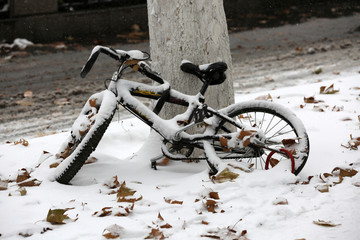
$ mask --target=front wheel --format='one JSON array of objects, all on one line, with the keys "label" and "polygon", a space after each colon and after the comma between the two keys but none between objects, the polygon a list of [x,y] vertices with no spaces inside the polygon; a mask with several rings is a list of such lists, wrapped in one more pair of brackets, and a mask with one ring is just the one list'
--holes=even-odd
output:
[{"label": "front wheel", "polygon": [[[290,159],[292,162],[292,171],[296,176],[303,168],[309,155],[309,140],[305,129],[302,123],[296,116],[296,115],[283,106],[272,102],[258,101],[249,101],[244,103],[234,104],[219,111],[236,120],[240,125],[251,128],[259,128],[265,136],[263,142],[265,147],[254,146],[250,144],[246,147],[242,149],[233,149],[224,147],[224,144],[219,141],[214,141],[213,144],[217,154],[221,159],[234,159],[238,161],[247,162],[253,167],[257,169],[266,169],[270,167],[274,167],[278,162],[284,159]],[[220,133],[229,133],[237,131],[236,126],[219,119],[218,125],[212,127],[213,134]]]},{"label": "front wheel", "polygon": [[105,90],[105,91],[92,95],[83,108],[79,116],[74,123],[71,130],[71,134],[60,149],[57,157],[63,159],[56,170],[56,179],[59,183],[66,184],[76,175],[90,155],[96,148],[112,119],[117,107],[117,103],[115,95],[111,91]]}]

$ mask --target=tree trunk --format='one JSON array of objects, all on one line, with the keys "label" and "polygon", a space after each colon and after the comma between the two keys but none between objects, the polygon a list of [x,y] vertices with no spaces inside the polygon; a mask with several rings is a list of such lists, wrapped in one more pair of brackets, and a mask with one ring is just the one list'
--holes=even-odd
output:
[{"label": "tree trunk", "polygon": [[[183,73],[180,69],[181,61],[185,59],[197,64],[203,64],[218,61],[222,61],[228,63],[227,77],[226,81],[220,85],[210,86],[205,94],[206,102],[208,105],[216,109],[226,106],[234,102],[234,94],[231,70],[232,66],[227,25],[222,0],[147,0],[148,11],[150,42],[150,47],[153,70],[159,72],[161,76],[169,82],[172,88],[187,94],[193,95],[198,93],[202,87],[202,82],[194,76],[187,73]],[[173,105],[167,104],[161,112],[161,116],[168,119],[183,111],[179,109],[175,109]]]}]

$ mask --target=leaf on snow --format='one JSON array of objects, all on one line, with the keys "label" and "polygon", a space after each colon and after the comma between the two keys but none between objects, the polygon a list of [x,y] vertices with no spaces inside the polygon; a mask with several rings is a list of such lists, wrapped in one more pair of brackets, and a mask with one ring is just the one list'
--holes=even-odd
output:
[{"label": "leaf on snow", "polygon": [[288,200],[286,198],[280,197],[275,197],[277,198],[273,201],[273,205],[288,205]]},{"label": "leaf on snow", "polygon": [[123,231],[123,227],[120,226],[116,224],[114,224],[105,228],[102,235],[107,239],[114,239],[119,238],[122,231]]},{"label": "leaf on snow", "polygon": [[121,185],[118,191],[117,196],[117,201],[120,202],[129,202],[133,203],[142,199],[142,197],[141,195],[137,197],[134,196],[136,192],[136,191],[131,189],[127,187],[125,181],[121,184]]},{"label": "leaf on snow", "polygon": [[257,100],[262,100],[269,101],[273,101],[273,99],[271,95],[270,94],[266,94],[268,95],[259,96],[254,99]]},{"label": "leaf on snow", "polygon": [[161,240],[166,238],[164,234],[163,235],[163,231],[162,233],[159,228],[152,228],[150,233],[149,234],[145,239],[156,239]]},{"label": "leaf on snow", "polygon": [[338,92],[339,92],[339,90],[335,90],[334,88],[334,84],[330,85],[329,87],[323,86],[320,87],[320,94],[334,94]]},{"label": "leaf on snow", "polygon": [[20,144],[24,146],[28,146],[29,144],[30,143],[26,140],[22,138],[23,139],[18,140],[20,141],[16,141],[15,140],[14,145],[16,145]]},{"label": "leaf on snow", "polygon": [[334,184],[338,184],[342,183],[342,182],[345,176],[346,177],[351,177],[355,176],[358,172],[357,170],[353,169],[345,169],[337,167],[333,169],[332,172],[334,175],[338,175],[339,177],[339,182],[334,182]]},{"label": "leaf on snow", "polygon": [[316,100],[315,97],[311,96],[312,97],[304,97],[304,102],[307,103],[319,103],[324,101],[321,100]]},{"label": "leaf on snow", "polygon": [[6,181],[0,180],[0,191],[5,190],[9,189],[8,188],[8,182],[9,181],[5,180]]},{"label": "leaf on snow", "polygon": [[212,180],[218,182],[218,183],[222,183],[227,181],[231,181],[235,179],[239,176],[239,174],[232,172],[227,168],[224,169],[224,170],[212,177]]},{"label": "leaf on snow", "polygon": [[313,223],[321,226],[328,227],[334,227],[342,225],[340,224],[335,224],[330,221],[318,220],[317,221],[313,221]]},{"label": "leaf on snow", "polygon": [[112,189],[116,188],[120,186],[120,184],[118,180],[117,176],[115,176],[111,178],[111,180],[103,184],[106,186],[111,189]]},{"label": "leaf on snow", "polygon": [[31,177],[29,172],[24,168],[18,172],[17,180],[16,178],[16,182],[20,187],[29,186],[27,187],[34,186],[38,186],[42,183],[36,179],[32,178]]},{"label": "leaf on snow", "polygon": [[329,192],[329,185],[325,184],[326,185],[318,185],[316,188],[318,191],[322,193]]},{"label": "leaf on snow", "polygon": [[97,217],[114,216],[119,216],[117,217],[127,216],[133,211],[134,205],[135,204],[132,204],[126,207],[120,206],[115,208],[111,207],[105,207],[100,210],[102,211],[97,211],[92,215]]},{"label": "leaf on snow", "polygon": [[169,204],[177,204],[182,205],[183,203],[183,201],[174,200],[166,198],[164,198],[165,202]]},{"label": "leaf on snow", "polygon": [[360,137],[357,137],[353,138],[351,134],[350,136],[350,141],[349,139],[348,144],[347,146],[343,145],[340,146],[342,146],[349,149],[353,150],[357,150],[360,145]]},{"label": "leaf on snow", "polygon": [[65,224],[64,220],[71,219],[65,213],[69,210],[75,209],[73,208],[67,208],[65,209],[49,209],[46,221],[50,222],[52,224]]},{"label": "leaf on snow", "polygon": [[247,230],[244,230],[240,232],[242,233],[237,233],[237,231],[232,228],[228,227],[224,228],[219,228],[216,230],[208,231],[208,233],[200,236],[203,237],[214,239],[226,239],[241,240],[245,240],[249,239],[245,236],[247,234]]}]

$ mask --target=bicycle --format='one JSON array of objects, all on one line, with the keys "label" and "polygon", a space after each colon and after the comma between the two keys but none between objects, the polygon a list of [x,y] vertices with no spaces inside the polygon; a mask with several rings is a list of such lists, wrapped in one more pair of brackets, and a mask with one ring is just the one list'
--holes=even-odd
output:
[{"label": "bicycle", "polygon": [[[214,174],[228,167],[237,167],[232,164],[238,162],[246,163],[249,167],[261,169],[268,169],[275,166],[280,161],[288,158],[291,162],[291,172],[297,175],[303,169],[309,154],[309,139],[303,124],[294,114],[284,107],[276,103],[256,100],[237,103],[216,111],[205,104],[204,94],[209,86],[221,84],[225,81],[226,77],[227,64],[223,62],[215,62],[210,64],[196,65],[188,61],[183,61],[180,67],[182,71],[194,75],[200,79],[203,84],[198,94],[194,95],[187,95],[171,88],[168,82],[157,73],[152,70],[146,60],[150,59],[150,54],[137,50],[125,51],[97,45],[92,51],[80,74],[84,78],[91,69],[100,53],[106,54],[118,62],[119,66],[112,76],[109,84],[105,81],[106,89],[91,96],[84,106],[79,116],[73,124],[70,136],[63,144],[57,155],[61,162],[56,171],[56,180],[60,183],[67,184],[74,177],[97,146],[110,123],[119,104],[158,133],[162,139],[161,155],[150,159],[152,168],[157,169],[157,162],[166,157],[172,160],[206,160],[210,169],[210,174]],[[168,120],[163,119],[158,115],[165,103],[181,105],[186,107],[186,111]],[[130,68],[141,73],[159,84],[150,85],[123,79],[122,75],[126,69]],[[157,100],[155,107],[151,109],[143,104],[137,97],[147,98]],[[203,131],[199,133],[188,132],[195,127],[202,127]],[[194,149],[200,149],[202,154],[193,155]]]}]

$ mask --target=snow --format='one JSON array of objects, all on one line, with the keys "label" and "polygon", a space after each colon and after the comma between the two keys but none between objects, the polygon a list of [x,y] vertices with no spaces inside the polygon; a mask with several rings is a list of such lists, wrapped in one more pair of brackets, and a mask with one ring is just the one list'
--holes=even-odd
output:
[{"label": "snow", "polygon": [[[237,179],[220,183],[209,180],[207,164],[203,161],[199,163],[190,163],[170,161],[167,166],[159,166],[157,171],[150,168],[150,159],[160,154],[160,141],[145,124],[135,118],[125,119],[112,122],[95,152],[91,155],[98,160],[93,163],[85,165],[67,186],[50,180],[55,172],[55,168],[49,168],[62,142],[68,137],[69,133],[63,133],[32,139],[25,138],[30,143],[27,147],[20,144],[0,144],[0,187],[7,184],[1,181],[10,180],[6,190],[0,191],[0,239],[21,239],[26,235],[28,239],[106,239],[102,235],[113,231],[119,234],[121,239],[145,239],[153,229],[158,229],[169,239],[211,239],[204,236],[217,236],[221,239],[233,239],[243,232],[248,239],[342,239],[353,240],[358,239],[360,232],[358,225],[360,221],[360,174],[350,177],[345,177],[341,183],[334,184],[340,180],[334,171],[332,178],[323,173],[330,173],[336,167],[360,170],[360,150],[350,150],[340,145],[347,145],[351,135],[360,138],[359,122],[360,92],[359,72],[348,74],[342,73],[329,81],[320,82],[245,94],[237,93],[235,101],[239,102],[270,94],[274,102],[282,104],[293,111],[302,121],[309,135],[311,147],[309,160],[298,177],[290,173],[289,164],[285,162],[268,171],[256,170],[249,172],[239,171]],[[92,215],[105,207],[112,207],[114,212],[122,210],[130,204],[116,201],[116,194],[109,195],[110,189],[104,185],[112,182],[115,175],[120,183],[125,181],[127,187],[136,190],[136,197],[142,196],[141,200],[135,202],[133,209],[128,216],[117,217],[113,215],[102,217]],[[25,187],[27,194],[21,197],[15,182],[19,170],[27,168],[32,177],[41,181],[41,186]],[[49,209],[66,209],[70,219],[65,220],[65,224],[53,225],[45,220]],[[332,85],[340,92],[333,94],[319,94],[320,87]],[[303,98],[311,96],[323,101],[315,104],[305,103]],[[208,212],[206,205],[211,200],[215,203],[215,212]],[[215,199],[210,197],[210,192],[218,192],[219,199]],[[182,201],[182,204],[171,204],[164,200]],[[323,221],[327,222],[330,227],[318,225]],[[313,176],[308,184],[300,184],[307,181],[309,176]],[[314,111],[314,106],[320,107],[323,111]],[[340,111],[332,111],[334,106],[338,106]],[[329,192],[319,192],[325,188]],[[170,228],[160,227],[169,224]]]}]

